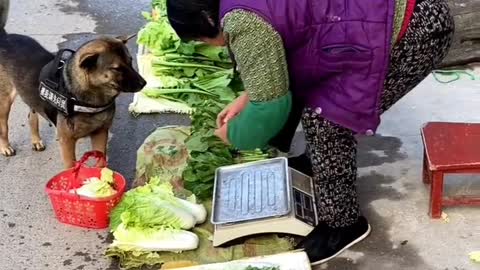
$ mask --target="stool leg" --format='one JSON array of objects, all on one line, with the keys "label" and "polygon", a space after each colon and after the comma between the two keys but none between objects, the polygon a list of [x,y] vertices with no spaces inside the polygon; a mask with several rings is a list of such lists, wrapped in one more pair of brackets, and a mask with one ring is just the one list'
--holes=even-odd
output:
[{"label": "stool leg", "polygon": [[435,219],[441,218],[442,212],[443,189],[444,179],[444,172],[435,171],[433,173],[432,171],[432,176],[430,200],[430,209],[431,217]]},{"label": "stool leg", "polygon": [[431,173],[429,169],[427,157],[426,153],[424,151],[423,166],[423,182],[426,184],[430,184],[431,182]]}]

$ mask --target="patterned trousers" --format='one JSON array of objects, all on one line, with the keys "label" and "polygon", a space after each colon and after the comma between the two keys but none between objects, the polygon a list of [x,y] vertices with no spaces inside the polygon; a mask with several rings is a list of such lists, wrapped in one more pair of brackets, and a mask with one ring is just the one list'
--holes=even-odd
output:
[{"label": "patterned trousers", "polygon": [[[306,108],[302,116],[302,122],[307,142],[307,154],[310,158],[313,168],[313,176],[318,210],[320,221],[326,222],[330,227],[341,227],[350,225],[356,222],[360,214],[356,189],[357,167],[356,163],[357,147],[357,142],[352,131],[329,121],[316,114],[314,110]],[[385,82],[380,111],[383,113],[427,77],[432,71],[445,57],[451,44],[454,30],[454,24],[446,0],[418,0],[407,32],[400,42],[393,46],[391,53],[391,61],[388,75]]]}]

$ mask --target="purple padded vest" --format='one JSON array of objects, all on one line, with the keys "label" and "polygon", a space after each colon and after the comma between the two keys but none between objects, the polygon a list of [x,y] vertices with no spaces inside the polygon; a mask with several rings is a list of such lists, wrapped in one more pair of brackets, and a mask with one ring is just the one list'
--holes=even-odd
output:
[{"label": "purple padded vest", "polygon": [[388,68],[393,27],[395,0],[220,0],[220,16],[222,20],[225,14],[235,9],[241,9],[253,12],[272,25],[282,38],[286,53],[292,93],[303,99],[309,107],[326,119],[359,133],[374,135],[380,122],[379,104]]}]

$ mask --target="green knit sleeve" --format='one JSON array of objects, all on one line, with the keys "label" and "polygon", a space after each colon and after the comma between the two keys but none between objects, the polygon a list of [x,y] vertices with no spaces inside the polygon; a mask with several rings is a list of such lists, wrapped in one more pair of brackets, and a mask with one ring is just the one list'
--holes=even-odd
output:
[{"label": "green knit sleeve", "polygon": [[238,149],[246,150],[265,147],[271,138],[277,134],[285,124],[291,109],[291,94],[289,90],[288,68],[282,39],[272,26],[253,13],[242,10],[234,10],[226,15],[223,20],[223,29],[236,62],[239,73],[249,97],[249,102],[243,111],[236,117],[228,122],[227,134],[229,142]]},{"label": "green knit sleeve", "polygon": [[392,40],[392,44],[395,44],[399,35],[403,22],[405,15],[406,8],[408,0],[396,0],[395,3],[395,9],[394,22],[393,27],[394,25]]},{"label": "green knit sleeve", "polygon": [[266,101],[278,98],[287,94],[289,85],[288,76],[288,69],[285,51],[282,40],[279,34],[274,30],[272,26],[254,13],[242,10],[235,10],[226,14],[223,20],[223,29],[229,39],[227,40],[234,55],[241,78],[248,93],[251,101]]}]

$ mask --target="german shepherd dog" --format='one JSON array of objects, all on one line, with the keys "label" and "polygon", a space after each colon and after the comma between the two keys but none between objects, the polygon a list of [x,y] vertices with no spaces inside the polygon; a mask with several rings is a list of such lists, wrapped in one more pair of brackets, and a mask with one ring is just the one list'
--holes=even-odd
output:
[{"label": "german shepherd dog", "polygon": [[55,59],[55,55],[49,52],[33,39],[27,36],[6,33],[4,29],[8,14],[9,0],[0,0],[0,133],[0,153],[6,156],[15,156],[15,151],[9,143],[8,134],[8,119],[11,108],[17,93],[30,109],[28,118],[31,134],[31,141],[33,150],[42,152],[45,148],[39,133],[39,115],[50,121],[56,127],[57,135],[61,150],[61,154],[65,168],[70,168],[74,166],[76,159],[76,143],[80,138],[90,137],[92,149],[106,153],[108,133],[113,121],[115,110],[115,99],[122,92],[138,92],[145,86],[146,82],[134,69],[132,65],[132,58],[126,46],[127,38],[118,38],[102,37],[83,44],[64,64],[63,80],[69,95],[79,102],[98,108],[104,106],[105,110],[98,112],[80,112],[72,114],[66,114],[61,112],[48,102],[41,98],[40,91],[40,76],[42,69]]}]

